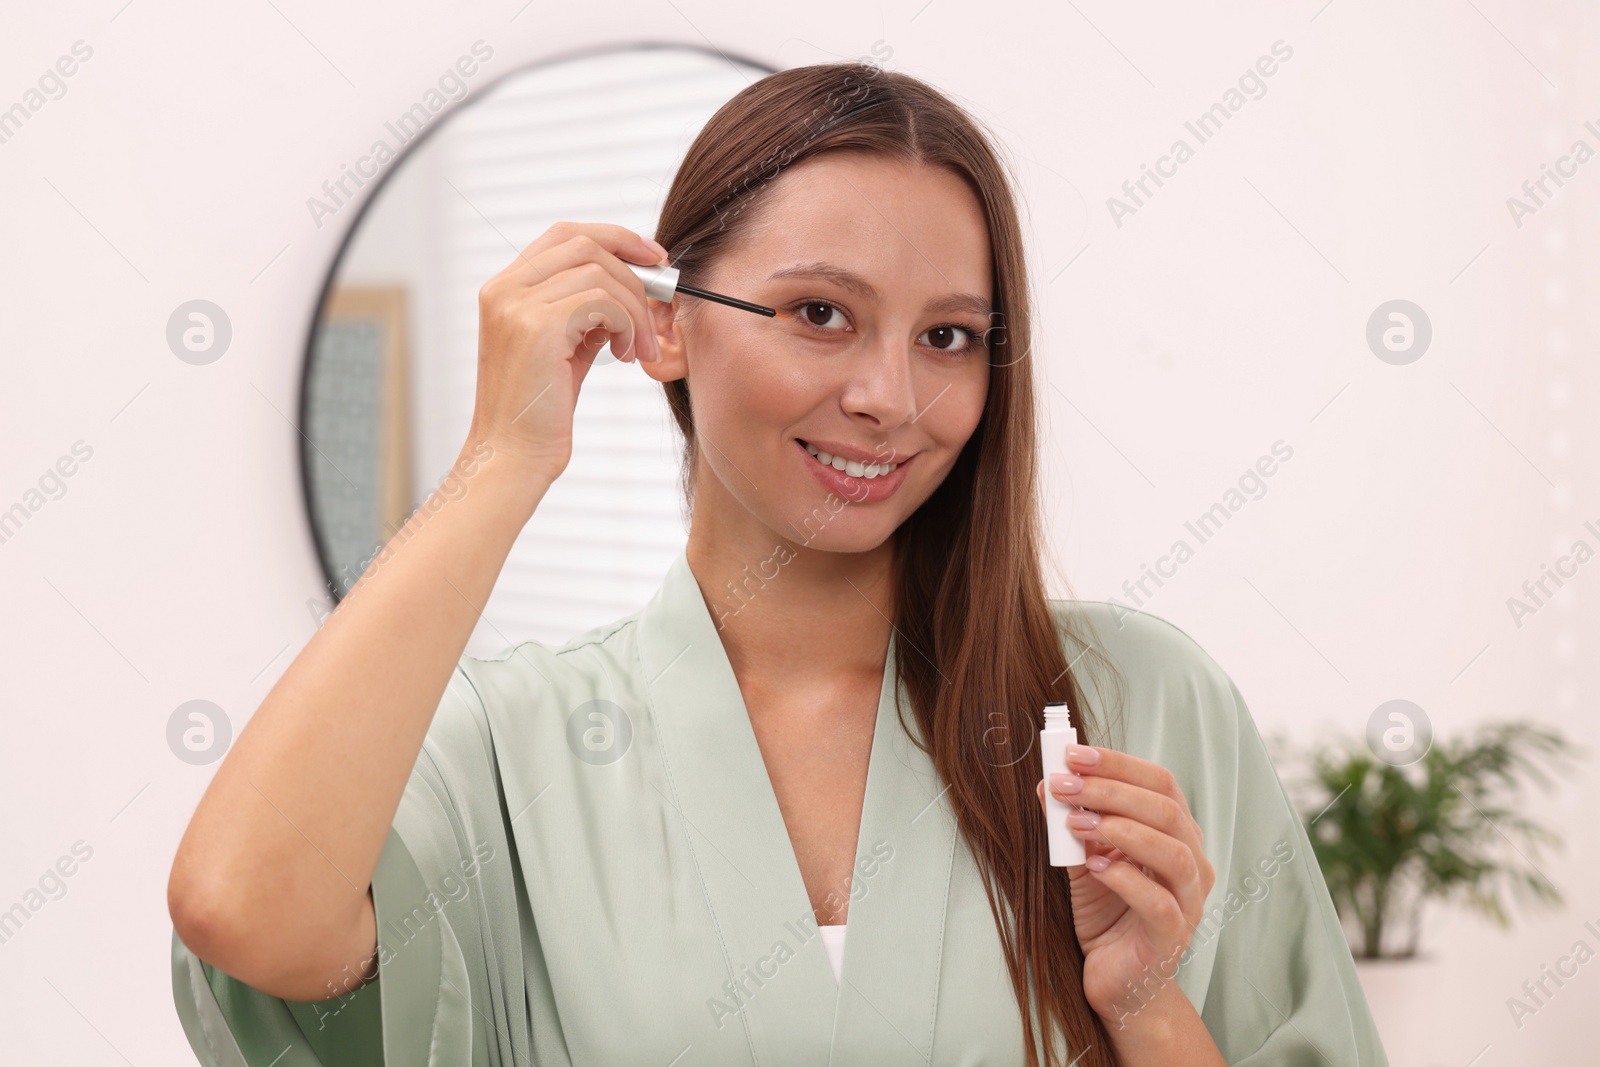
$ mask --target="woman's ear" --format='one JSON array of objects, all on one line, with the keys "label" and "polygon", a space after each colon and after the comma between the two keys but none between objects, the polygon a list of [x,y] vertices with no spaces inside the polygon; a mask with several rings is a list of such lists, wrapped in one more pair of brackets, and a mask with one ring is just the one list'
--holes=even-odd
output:
[{"label": "woman's ear", "polygon": [[655,380],[663,382],[685,378],[687,374],[687,364],[683,332],[679,318],[680,304],[676,298],[669,303],[647,298],[646,304],[654,326],[655,338],[661,352],[661,359],[657,361],[640,361],[638,365],[646,370],[647,374]]}]

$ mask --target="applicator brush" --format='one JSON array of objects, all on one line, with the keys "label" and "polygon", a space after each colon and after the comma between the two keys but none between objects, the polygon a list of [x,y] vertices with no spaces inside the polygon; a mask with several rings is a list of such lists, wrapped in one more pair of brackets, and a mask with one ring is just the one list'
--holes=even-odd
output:
[{"label": "applicator brush", "polygon": [[770,317],[789,318],[793,317],[771,308],[699,288],[679,284],[679,270],[675,267],[664,265],[652,265],[648,266],[622,261],[644,284],[646,296],[664,302],[671,302],[675,293],[681,293]]}]

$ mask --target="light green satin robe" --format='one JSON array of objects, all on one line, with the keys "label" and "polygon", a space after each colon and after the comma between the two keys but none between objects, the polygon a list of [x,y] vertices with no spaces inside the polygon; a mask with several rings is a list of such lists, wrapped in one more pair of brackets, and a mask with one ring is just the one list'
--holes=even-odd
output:
[{"label": "light green satin robe", "polygon": [[[310,1004],[275,999],[201,962],[173,935],[173,984],[178,1015],[205,1067],[528,1065],[962,1065],[1023,1063],[1024,1033],[982,883],[929,759],[909,742],[896,711],[892,645],[876,715],[840,982],[835,981],[772,787],[712,613],[681,554],[646,607],[557,648],[527,641],[492,659],[463,656],[436,713],[373,877],[381,976],[362,988]],[[1387,1065],[1323,878],[1237,687],[1196,643],[1162,619],[1097,602],[1059,601],[1053,609],[1074,614],[1125,679],[1118,690],[1076,640],[1063,639],[1103,734],[1088,739],[1164,764],[1175,773],[1203,833],[1217,882],[1176,978],[1231,1065]]]}]

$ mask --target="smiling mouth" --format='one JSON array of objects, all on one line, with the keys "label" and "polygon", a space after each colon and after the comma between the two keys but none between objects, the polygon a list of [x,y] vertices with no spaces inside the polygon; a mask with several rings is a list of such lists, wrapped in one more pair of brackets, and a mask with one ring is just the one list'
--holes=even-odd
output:
[{"label": "smiling mouth", "polygon": [[906,461],[863,463],[834,456],[802,439],[795,438],[818,462],[852,477],[870,480],[886,476]]}]

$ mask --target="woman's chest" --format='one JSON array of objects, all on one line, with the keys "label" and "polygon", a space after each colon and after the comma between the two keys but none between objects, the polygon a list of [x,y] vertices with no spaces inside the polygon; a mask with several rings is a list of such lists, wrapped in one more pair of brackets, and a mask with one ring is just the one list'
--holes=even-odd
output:
[{"label": "woman's chest", "polygon": [[[535,1033],[546,1034],[541,1062],[779,1064],[858,1062],[919,1067],[1018,1062],[1024,1058],[1020,1019],[985,890],[956,826],[944,783],[899,713],[910,704],[890,671],[864,703],[842,705],[857,725],[825,729],[788,716],[799,732],[774,735],[757,693],[751,712],[709,628],[655,632],[633,658],[625,649],[572,675],[555,695],[540,689],[538,714],[498,714],[512,699],[487,702],[502,795],[484,819],[509,827],[524,966],[514,968]],[[848,932],[840,979],[835,978],[816,920],[806,869],[847,897]],[[783,808],[799,813],[792,831],[803,849],[815,837],[832,862],[803,868]],[[806,813],[831,810],[808,795],[837,805],[813,827]],[[502,951],[518,931],[506,929],[490,938]]]},{"label": "woman's chest", "polygon": [[932,832],[920,839],[879,834],[862,842],[843,879],[852,898],[842,977],[835,979],[813,911],[787,878],[719,833],[729,828],[701,809],[679,808],[688,821],[664,805],[648,814],[658,833],[615,838],[616,848],[563,850],[558,836],[518,857],[528,905],[524,921],[536,934],[539,963],[529,971],[527,1000],[535,1028],[559,1033],[573,1064],[662,1064],[690,1050],[682,1062],[773,1065],[861,1062],[909,1067],[967,1067],[1022,1061],[1020,1021],[992,914],[970,855],[955,837],[942,838],[938,806],[922,813]]},{"label": "woman's chest", "polygon": [[876,705],[875,692],[844,701],[845,707],[813,705],[803,698],[752,706],[749,717],[778,809],[817,923],[828,925],[847,923],[859,843],[859,834],[873,740]]},{"label": "woman's chest", "polygon": [[[854,784],[819,764],[850,761],[849,747],[799,755],[804,743],[788,737],[759,741],[747,720],[711,721],[686,708],[662,731],[647,721],[633,734],[626,757],[604,765],[566,758],[561,737],[531,738],[525,750],[543,754],[520,764],[507,791],[527,931],[539,962],[528,970],[527,1000],[535,1027],[557,1032],[573,1063],[665,1063],[692,1047],[694,1062],[783,1064],[857,1062],[958,1065],[1021,1060],[1020,1021],[984,890],[925,759],[887,714],[864,740],[868,759]],[[849,928],[841,979],[835,978],[819,931],[808,870],[847,907]],[[855,789],[851,826],[811,819],[822,807],[800,799],[808,788],[835,795]],[[809,833],[826,842],[825,856],[845,851],[844,863],[806,865],[800,859]],[[784,795],[794,798],[799,816],[791,829],[783,816]]]}]

